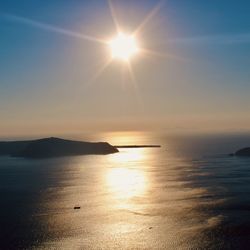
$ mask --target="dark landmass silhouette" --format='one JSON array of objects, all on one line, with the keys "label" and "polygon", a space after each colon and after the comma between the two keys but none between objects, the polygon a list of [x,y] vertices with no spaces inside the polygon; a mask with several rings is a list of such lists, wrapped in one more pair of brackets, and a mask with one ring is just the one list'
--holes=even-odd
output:
[{"label": "dark landmass silhouette", "polygon": [[4,141],[0,142],[0,155],[12,155],[22,151],[31,141],[13,141],[7,142]]},{"label": "dark landmass silhouette", "polygon": [[250,147],[246,147],[246,148],[241,149],[237,151],[236,151],[234,155],[237,156],[245,156],[250,157]]},{"label": "dark landmass silhouette", "polygon": [[34,158],[48,158],[53,157],[72,156],[79,155],[96,154],[101,155],[110,154],[114,153],[119,152],[117,148],[113,146],[106,142],[88,142],[68,140],[57,138],[52,137],[50,138],[45,138],[36,140],[24,141],[20,141],[0,142],[0,155],[7,155],[15,157]]}]

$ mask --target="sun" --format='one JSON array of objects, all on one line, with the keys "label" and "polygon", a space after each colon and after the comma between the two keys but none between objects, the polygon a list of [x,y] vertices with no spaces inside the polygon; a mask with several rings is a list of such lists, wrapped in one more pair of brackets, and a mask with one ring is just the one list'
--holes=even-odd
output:
[{"label": "sun", "polygon": [[130,60],[134,55],[138,53],[139,49],[137,41],[135,36],[126,34],[124,33],[118,33],[114,38],[110,40],[108,44],[110,49],[112,58],[115,59],[119,59],[126,62]]}]

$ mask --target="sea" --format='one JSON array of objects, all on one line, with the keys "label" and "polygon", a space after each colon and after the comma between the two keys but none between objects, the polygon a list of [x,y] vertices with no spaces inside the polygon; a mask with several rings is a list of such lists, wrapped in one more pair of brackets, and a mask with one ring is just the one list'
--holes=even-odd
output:
[{"label": "sea", "polygon": [[[106,141],[114,145],[123,145],[160,144],[161,148],[121,148],[119,153],[107,155],[91,155],[33,160],[0,156],[0,249],[165,249],[250,249],[250,158],[232,156],[228,155],[243,147],[250,146],[250,133],[176,133],[172,134],[141,132],[115,132],[113,133],[97,133],[90,135],[79,135],[76,139],[90,141]],[[80,209],[74,209],[77,205]]]}]

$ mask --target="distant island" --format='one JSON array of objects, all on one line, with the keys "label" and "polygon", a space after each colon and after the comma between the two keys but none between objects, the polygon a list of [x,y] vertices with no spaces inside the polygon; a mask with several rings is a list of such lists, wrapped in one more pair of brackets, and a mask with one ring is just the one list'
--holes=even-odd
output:
[{"label": "distant island", "polygon": [[24,141],[20,141],[0,142],[0,155],[8,155],[13,157],[34,158],[46,158],[68,156],[85,155],[92,154],[101,155],[110,154],[114,153],[119,152],[117,148],[113,146],[106,142],[90,142],[67,140],[59,138],[52,137],[50,138],[46,138],[34,140]]},{"label": "distant island", "polygon": [[247,148],[243,148],[237,151],[236,151],[234,155],[237,156],[243,156],[250,157],[250,147],[245,147]]}]

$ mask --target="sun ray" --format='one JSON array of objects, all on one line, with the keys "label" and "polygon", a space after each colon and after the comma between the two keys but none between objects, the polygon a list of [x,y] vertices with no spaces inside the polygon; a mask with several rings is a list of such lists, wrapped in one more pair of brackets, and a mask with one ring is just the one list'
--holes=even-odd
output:
[{"label": "sun ray", "polygon": [[121,70],[121,76],[122,90],[125,90],[125,68],[126,70],[125,65],[122,65]]},{"label": "sun ray", "polygon": [[140,48],[141,53],[143,53],[147,55],[163,58],[168,58],[179,61],[186,62],[190,62],[191,60],[186,58],[177,56],[172,54],[159,52],[143,48]]},{"label": "sun ray", "polygon": [[138,86],[134,72],[131,64],[129,60],[127,63],[127,66],[128,70],[130,77],[130,78],[134,87],[136,90],[136,91],[138,90]]},{"label": "sun ray", "polygon": [[121,29],[120,28],[120,27],[116,14],[112,1],[113,0],[108,0],[108,3],[111,15],[113,21],[117,32],[119,33]]},{"label": "sun ray", "polygon": [[88,35],[82,33],[76,32],[62,28],[45,23],[41,22],[31,19],[23,17],[10,14],[4,14],[3,16],[7,19],[11,20],[12,21],[18,22],[35,27],[48,31],[56,32],[57,33],[68,36],[82,39],[87,40],[93,42],[101,43],[105,44],[106,42],[105,40],[101,39]]},{"label": "sun ray", "polygon": [[138,103],[139,101],[139,105],[142,109],[143,105],[143,101],[142,98],[140,94],[138,85],[134,72],[130,61],[127,62],[127,67],[129,75],[133,85],[135,92]]},{"label": "sun ray", "polygon": [[160,9],[165,1],[166,0],[161,0],[147,15],[144,19],[135,30],[134,33],[134,35],[137,35],[148,23],[157,13]]},{"label": "sun ray", "polygon": [[112,58],[111,58],[105,61],[98,70],[95,75],[93,75],[91,79],[90,79],[86,85],[87,86],[93,85],[91,84],[96,81],[101,75],[105,70],[111,63],[112,62]]}]

